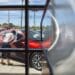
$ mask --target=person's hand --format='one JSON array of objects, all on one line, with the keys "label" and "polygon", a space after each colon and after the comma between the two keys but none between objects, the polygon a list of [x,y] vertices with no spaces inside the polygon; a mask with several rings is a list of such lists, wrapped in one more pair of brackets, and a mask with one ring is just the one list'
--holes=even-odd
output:
[{"label": "person's hand", "polygon": [[11,45],[15,43],[17,41],[14,40],[8,43],[11,44]]},{"label": "person's hand", "polygon": [[16,47],[12,41],[11,43],[8,44],[12,47],[10,48],[16,48]]}]

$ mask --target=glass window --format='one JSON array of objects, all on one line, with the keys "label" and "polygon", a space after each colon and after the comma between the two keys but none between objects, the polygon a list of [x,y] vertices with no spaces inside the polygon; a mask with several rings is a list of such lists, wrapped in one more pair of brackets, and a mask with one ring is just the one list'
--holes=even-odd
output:
[{"label": "glass window", "polygon": [[0,0],[0,5],[3,5],[1,6],[6,5],[25,5],[25,0]]},{"label": "glass window", "polygon": [[[43,11],[30,11],[29,14],[29,31],[30,29],[29,35],[29,39],[38,40],[40,41],[41,40],[40,33],[40,24],[43,13]],[[37,33],[39,35],[40,36],[36,37]]]},{"label": "glass window", "polygon": [[68,4],[67,1],[68,0],[60,0],[62,1],[58,0],[54,0],[55,4],[59,5]]},{"label": "glass window", "polygon": [[46,4],[46,0],[41,1],[43,0],[29,0],[29,5],[45,5]]},{"label": "glass window", "polygon": [[52,16],[51,11],[47,10],[47,11],[44,18],[43,23],[43,27],[42,25],[43,30],[42,31],[44,35],[44,38],[42,35],[43,41],[42,47],[45,49],[47,49],[51,47],[55,40],[56,36],[56,30],[57,32],[56,25],[57,27],[56,22],[53,15]]},{"label": "glass window", "polygon": [[8,23],[13,23],[15,25],[21,27],[21,18],[22,20],[22,26],[26,25],[25,24],[24,22],[25,18],[24,19],[25,15],[24,11],[20,11],[16,10],[18,11],[0,11],[0,24],[6,23],[10,22]]},{"label": "glass window", "polygon": [[[75,17],[75,15],[72,10],[71,8],[70,10],[68,9],[64,10],[66,9],[59,9],[61,10],[56,10],[56,19],[58,20],[59,24],[63,24],[61,25],[66,24],[74,24],[75,23],[74,19],[75,19],[74,15]],[[62,18],[62,19],[61,20],[61,18]]]},{"label": "glass window", "polygon": [[[0,70],[0,74],[2,75],[3,74],[11,75],[12,73],[13,75],[18,74],[16,75],[22,74],[20,75],[24,74],[25,75],[25,54],[24,52],[25,48],[24,50],[25,46],[25,36],[24,32],[25,33],[24,29],[25,25],[25,10],[16,10],[15,12],[15,7],[14,10],[10,9],[12,10],[8,9],[2,10],[2,7],[0,10],[0,58],[1,56],[0,61],[0,68],[1,66]],[[13,7],[13,6],[18,5],[25,5],[25,0],[0,0],[0,7],[3,6],[8,6],[8,5]],[[22,52],[18,52],[21,50],[22,50]],[[16,49],[17,51],[17,52],[15,51]],[[24,35],[19,35],[22,34]],[[11,49],[11,53],[10,51]],[[1,52],[2,51],[4,52]]]},{"label": "glass window", "polygon": [[[41,20],[43,13],[43,11],[29,11],[29,34],[28,32],[29,38],[28,37],[29,41],[29,49],[33,50],[37,49],[35,50],[40,49],[41,51],[41,43],[40,45],[41,40],[41,36],[39,35],[41,35],[40,30],[41,32],[40,25]],[[36,45],[37,43],[38,45],[39,46]]]},{"label": "glass window", "polygon": [[[12,41],[14,42],[14,46],[15,46],[15,48],[24,48],[25,44],[24,42],[25,39],[24,39],[25,35],[24,34],[25,32],[24,32],[24,27],[25,27],[25,11],[21,11],[20,9],[19,11],[17,10],[17,11],[15,11],[13,10],[13,11],[0,11],[0,32],[2,33],[3,36],[3,39],[2,39],[4,41],[4,39],[6,39],[4,36],[4,35],[6,36],[6,33],[9,34],[11,36],[11,35],[8,33],[10,31],[10,33],[12,33],[12,36],[11,39],[10,39],[10,37],[8,37],[9,39],[7,39],[8,40],[8,43],[10,41],[11,43]],[[7,30],[8,27],[12,27],[11,29]],[[9,48],[13,48],[12,44]],[[23,35],[21,35],[21,32]],[[12,30],[14,28],[14,30]],[[15,32],[14,31],[15,30]],[[4,46],[2,45],[2,46]],[[11,30],[12,30],[12,31]],[[14,37],[15,37],[15,38]],[[22,39],[23,38],[23,39]],[[10,40],[9,39],[10,39]],[[13,41],[14,40],[14,41]],[[15,42],[14,41],[15,41]],[[1,42],[0,42],[1,43]],[[7,47],[6,47],[7,48]]]}]

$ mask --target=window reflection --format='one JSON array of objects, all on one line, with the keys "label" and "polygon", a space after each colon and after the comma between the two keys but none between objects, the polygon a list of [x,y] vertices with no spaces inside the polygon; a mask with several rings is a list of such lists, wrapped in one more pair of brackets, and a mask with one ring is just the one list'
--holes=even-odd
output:
[{"label": "window reflection", "polygon": [[25,0],[0,0],[0,5],[3,5],[1,6],[6,5],[25,5]]},{"label": "window reflection", "polygon": [[45,5],[46,4],[46,0],[41,1],[43,0],[29,0],[29,5]]},{"label": "window reflection", "polygon": [[[75,16],[74,18],[75,15],[72,10],[71,8],[69,9],[64,9],[56,10],[56,17],[60,24],[65,24],[65,23],[69,24],[73,24],[74,20]],[[61,19],[62,16],[62,21]]]}]

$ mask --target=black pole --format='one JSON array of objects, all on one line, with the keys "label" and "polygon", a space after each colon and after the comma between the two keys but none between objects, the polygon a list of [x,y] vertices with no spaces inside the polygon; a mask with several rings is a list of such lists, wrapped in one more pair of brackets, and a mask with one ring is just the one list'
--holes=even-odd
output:
[{"label": "black pole", "polygon": [[29,21],[28,16],[28,0],[25,1],[26,5],[25,3],[26,7],[25,14],[25,53],[26,51],[25,56],[25,70],[26,74],[24,75],[29,75],[29,62],[28,49],[28,27],[29,29],[28,22],[29,24],[28,19]]},{"label": "black pole", "polygon": [[[43,13],[40,24],[40,30],[41,42],[43,41],[42,36],[43,32],[42,34],[43,28],[43,22],[45,15],[47,11],[48,6],[50,2],[50,0],[47,0],[46,3]],[[43,47],[42,48],[43,50]]]},{"label": "black pole", "polygon": [[34,12],[34,30],[35,28],[35,10]]},{"label": "black pole", "polygon": [[[23,10],[21,10],[21,28],[22,30],[22,26],[23,18]],[[23,4],[23,0],[22,1],[22,6]]]}]

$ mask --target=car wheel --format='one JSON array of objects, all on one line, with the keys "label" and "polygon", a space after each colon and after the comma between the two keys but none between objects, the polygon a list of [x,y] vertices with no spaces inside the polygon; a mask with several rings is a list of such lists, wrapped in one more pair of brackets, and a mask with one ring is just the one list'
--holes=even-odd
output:
[{"label": "car wheel", "polygon": [[30,57],[30,63],[31,67],[35,68],[37,70],[41,71],[42,69],[42,65],[41,61],[42,57],[41,53],[35,52],[31,54]]}]

